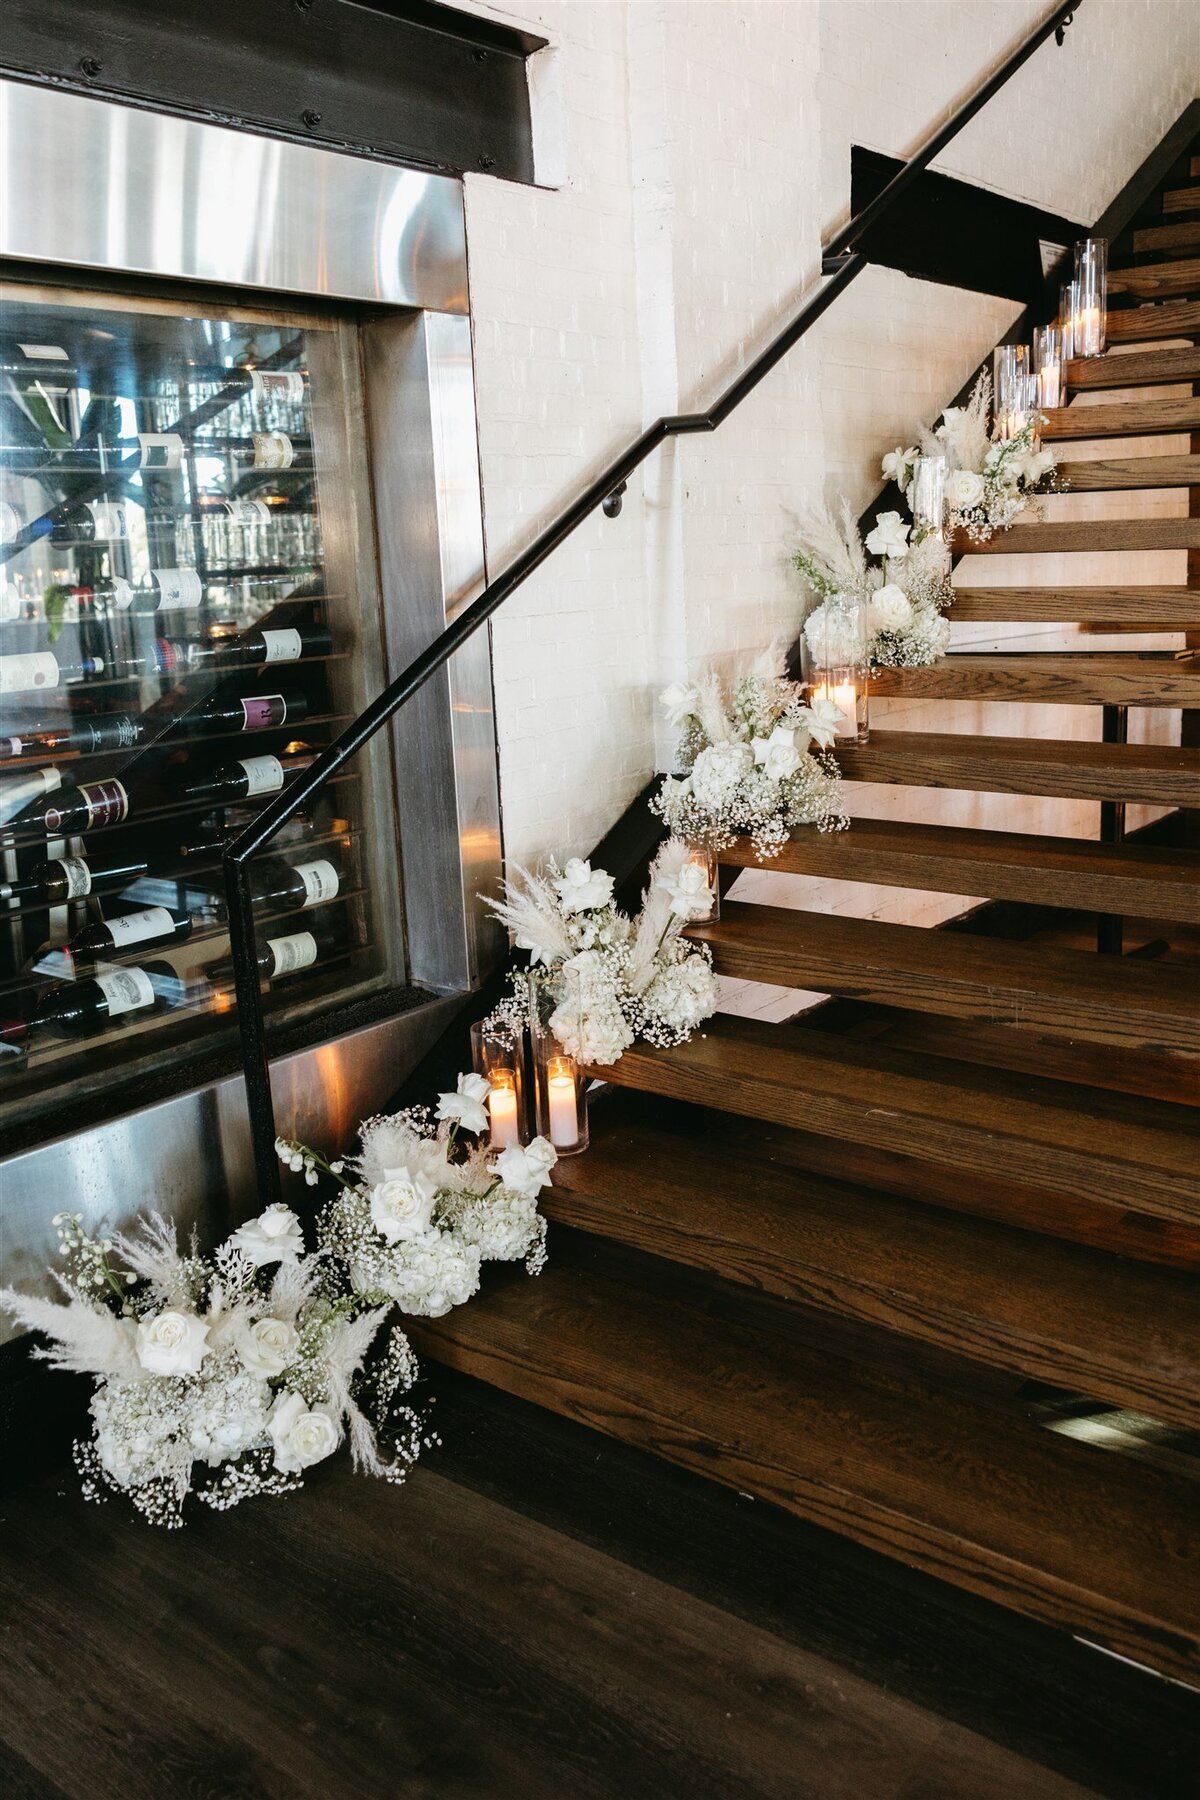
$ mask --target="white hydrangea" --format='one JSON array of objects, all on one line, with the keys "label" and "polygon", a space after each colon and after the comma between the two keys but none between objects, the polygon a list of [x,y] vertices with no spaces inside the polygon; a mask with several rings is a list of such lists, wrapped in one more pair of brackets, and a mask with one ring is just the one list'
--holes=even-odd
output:
[{"label": "white hydrangea", "polygon": [[384,1254],[376,1254],[350,1265],[351,1283],[360,1291],[381,1291],[394,1301],[409,1316],[440,1317],[469,1300],[478,1289],[481,1257],[480,1250],[454,1232],[433,1228],[421,1237],[405,1240]]},{"label": "white hydrangea", "polygon": [[742,781],[754,766],[752,750],[747,743],[715,743],[697,754],[691,773],[692,795],[701,807],[718,811],[732,799]]},{"label": "white hydrangea", "polygon": [[136,1488],[172,1472],[186,1484],[193,1461],[219,1465],[265,1439],[266,1422],[272,1398],[269,1382],[244,1368],[234,1352],[225,1352],[209,1357],[200,1376],[146,1380],[110,1380],[98,1388],[90,1406],[96,1425],[96,1447],[104,1471],[122,1487]]},{"label": "white hydrangea", "polygon": [[718,993],[716,978],[709,963],[700,956],[690,956],[663,969],[644,995],[646,1009],[673,1033],[678,1033],[681,1038],[688,1036],[716,1010]]},{"label": "white hydrangea", "polygon": [[853,663],[862,656],[864,641],[864,625],[858,603],[843,596],[833,596],[812,611],[804,622],[804,633],[809,651],[815,663],[821,668]]}]

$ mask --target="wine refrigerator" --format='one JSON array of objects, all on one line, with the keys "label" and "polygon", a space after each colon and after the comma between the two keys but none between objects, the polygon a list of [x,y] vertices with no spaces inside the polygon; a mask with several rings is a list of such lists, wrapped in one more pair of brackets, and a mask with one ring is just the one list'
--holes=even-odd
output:
[{"label": "wine refrigerator", "polygon": [[[484,577],[460,189],[455,181],[86,98],[0,81],[0,154],[11,188],[0,207],[0,987],[0,1179],[9,1246],[36,1263],[49,1243],[49,1215],[71,1204],[118,1224],[152,1204],[188,1221],[235,1206],[248,1167],[222,849],[476,592]],[[273,1048],[281,1129],[333,1143],[388,1096],[489,954],[477,897],[499,864],[498,810],[487,647],[474,645],[395,727],[350,761],[252,868],[257,961]]]}]

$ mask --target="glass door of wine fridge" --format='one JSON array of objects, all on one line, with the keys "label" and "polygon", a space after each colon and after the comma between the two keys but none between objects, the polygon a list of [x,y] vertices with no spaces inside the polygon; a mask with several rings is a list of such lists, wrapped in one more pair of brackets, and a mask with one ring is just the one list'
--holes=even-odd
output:
[{"label": "glass door of wine fridge", "polygon": [[[355,330],[338,315],[199,305],[11,284],[0,289],[0,1119],[29,1120],[80,1096],[135,1082],[142,1093],[180,1078],[181,1067],[236,1041],[232,974],[220,859],[223,845],[386,684]],[[298,1026],[405,980],[395,801],[383,741],[353,761],[253,867],[258,957],[270,1020]]]}]

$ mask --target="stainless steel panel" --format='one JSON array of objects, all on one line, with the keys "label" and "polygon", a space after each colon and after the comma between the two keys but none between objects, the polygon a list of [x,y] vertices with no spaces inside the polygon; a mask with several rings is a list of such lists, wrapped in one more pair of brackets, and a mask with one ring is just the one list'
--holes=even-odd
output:
[{"label": "stainless steel panel", "polygon": [[[362,332],[390,676],[395,677],[485,584],[485,574],[469,325],[466,319],[427,315],[374,321]],[[481,888],[495,892],[502,851],[489,642],[481,631],[402,710],[393,723],[411,980],[442,990],[472,986],[502,951],[502,938],[477,898]]]},{"label": "stainless steel panel", "polygon": [[39,261],[465,313],[468,305],[462,189],[458,181],[62,91],[0,80],[0,254]]},{"label": "stainless steel panel", "polygon": [[[221,1237],[253,1209],[254,1182],[243,1084],[240,1075],[184,1094],[77,1135],[60,1138],[0,1164],[0,1283],[48,1294],[57,1241],[50,1220],[61,1209],[81,1212],[87,1226],[117,1230],[129,1227],[139,1214],[156,1209],[173,1218],[184,1233],[195,1223],[203,1239]],[[348,1148],[359,1122],[380,1109],[448,1021],[456,1003],[448,997],[273,1063],[272,1074],[279,1132],[332,1150]],[[10,1320],[0,1314],[0,1343],[17,1334]]]}]

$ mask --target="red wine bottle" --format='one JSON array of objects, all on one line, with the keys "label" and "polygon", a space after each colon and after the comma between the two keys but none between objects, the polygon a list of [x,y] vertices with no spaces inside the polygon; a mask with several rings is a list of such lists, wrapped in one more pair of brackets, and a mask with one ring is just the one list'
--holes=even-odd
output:
[{"label": "red wine bottle", "polygon": [[57,836],[71,836],[120,824],[129,816],[129,796],[122,782],[114,778],[65,788],[50,805],[25,809],[11,821],[12,829],[36,828]]},{"label": "red wine bottle", "polygon": [[[306,930],[272,934],[262,942],[256,953],[256,964],[261,974],[272,981],[315,967],[327,968],[344,957],[348,950],[348,939],[344,920],[329,922],[317,918]],[[234,974],[232,960],[226,955],[206,968],[206,973],[214,984],[224,986],[232,983]]]},{"label": "red wine bottle", "polygon": [[253,900],[265,910],[302,910],[327,903],[338,896],[341,883],[340,873],[334,863],[324,858],[291,864],[281,857],[272,856],[251,867],[250,889]]},{"label": "red wine bottle", "polygon": [[70,543],[114,542],[127,540],[130,533],[130,508],[125,502],[93,501],[71,509],[50,531],[51,541],[57,544]]},{"label": "red wine bottle", "polygon": [[288,776],[307,766],[308,758],[280,758],[273,756],[257,756],[219,765],[183,783],[181,793],[184,800],[217,804],[231,804],[250,798],[264,797],[281,791]]},{"label": "red wine bottle", "polygon": [[54,651],[40,651],[0,655],[0,696],[22,692],[47,691],[64,684],[86,680],[93,676],[103,674],[106,666],[102,658],[90,656],[60,659]]},{"label": "red wine bottle", "polygon": [[35,865],[24,875],[10,882],[0,882],[0,901],[16,899],[50,907],[81,899],[91,894],[119,889],[149,871],[150,861],[146,856],[134,856],[101,863],[80,857],[47,860]]},{"label": "red wine bottle", "polygon": [[191,934],[194,925],[189,914],[177,912],[161,904],[134,908],[106,920],[93,920],[70,940],[67,947],[77,962],[91,961],[140,945],[159,945],[185,941]]},{"label": "red wine bottle", "polygon": [[154,726],[145,720],[129,714],[111,714],[94,718],[55,724],[39,724],[19,734],[0,739],[0,762],[32,757],[51,757],[67,750],[87,755],[134,748],[150,736]]},{"label": "red wine bottle", "polygon": [[208,699],[188,714],[179,723],[196,728],[250,732],[273,729],[303,721],[308,711],[307,697],[302,690],[290,688],[279,692],[241,697],[217,695]]},{"label": "red wine bottle", "polygon": [[127,1014],[169,1010],[185,1004],[191,996],[188,985],[170,962],[156,962],[106,969],[82,980],[55,984],[40,998],[32,1022],[33,1029],[51,1028],[74,1035],[85,1035],[103,1029],[106,1025]]},{"label": "red wine bottle", "polygon": [[333,649],[332,634],[323,626],[306,625],[292,628],[275,627],[255,629],[232,641],[188,644],[187,662],[194,667],[285,663],[329,655]]}]

